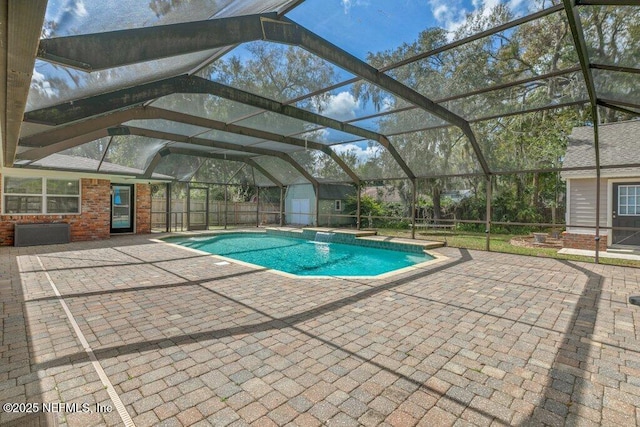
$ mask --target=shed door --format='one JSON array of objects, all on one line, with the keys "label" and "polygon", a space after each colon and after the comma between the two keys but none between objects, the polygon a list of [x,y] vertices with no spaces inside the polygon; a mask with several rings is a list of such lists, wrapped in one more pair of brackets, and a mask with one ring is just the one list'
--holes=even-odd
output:
[{"label": "shed door", "polygon": [[310,203],[309,199],[292,199],[292,206],[291,223],[293,224],[306,225],[310,224],[309,220],[310,216]]},{"label": "shed door", "polygon": [[[613,202],[612,223],[613,227],[631,227],[640,228],[640,184],[634,183],[615,183],[613,186]],[[640,245],[640,231],[624,230],[613,230],[612,239],[613,244],[628,245]]]}]

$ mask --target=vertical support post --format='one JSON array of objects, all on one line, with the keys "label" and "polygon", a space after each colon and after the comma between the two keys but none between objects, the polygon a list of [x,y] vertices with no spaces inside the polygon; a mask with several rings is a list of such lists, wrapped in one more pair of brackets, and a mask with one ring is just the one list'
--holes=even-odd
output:
[{"label": "vertical support post", "polygon": [[227,229],[227,225],[228,207],[228,187],[226,183],[224,186],[224,218],[223,222],[225,231]]},{"label": "vertical support post", "polygon": [[417,192],[417,178],[412,178],[412,192],[411,215],[411,239],[415,239],[416,219],[416,214]]},{"label": "vertical support post", "polygon": [[191,196],[190,195],[190,184],[188,181],[187,186],[187,194],[186,205],[187,203],[186,210],[186,226],[188,232],[190,229],[190,210],[191,212],[190,200]]},{"label": "vertical support post", "polygon": [[596,172],[596,217],[595,240],[595,263],[599,265],[599,258],[600,236],[600,202],[601,192],[600,171],[599,168]]},{"label": "vertical support post", "polygon": [[[601,191],[601,174],[599,156],[599,152],[597,151],[596,154],[596,203],[595,246],[595,263],[599,264],[600,231],[600,217],[601,211],[600,207]],[[599,122],[598,107],[592,109],[594,117],[594,144],[595,150],[600,150],[599,149]]]},{"label": "vertical support post", "polygon": [[260,187],[256,186],[256,227],[259,227],[260,225],[259,212],[260,214],[260,195],[259,188]]},{"label": "vertical support post", "polygon": [[166,197],[166,209],[165,207],[166,215],[166,232],[170,232],[171,230],[171,194],[172,196],[171,189],[171,183],[167,182],[165,187]]},{"label": "vertical support post", "polygon": [[486,230],[485,229],[486,237],[486,241],[485,250],[490,252],[490,242],[491,220],[491,210],[492,188],[492,177],[493,176],[489,175],[486,180]]},{"label": "vertical support post", "polygon": [[315,184],[317,185],[314,185],[315,191],[315,226],[318,227],[319,225],[319,211],[320,213],[319,206],[319,184]]},{"label": "vertical support post", "polygon": [[356,223],[356,229],[359,230],[361,229],[361,183],[357,183],[357,202]]},{"label": "vertical support post", "polygon": [[210,198],[209,200],[210,194],[210,187],[208,184],[206,188],[206,192],[205,203],[206,203],[205,208],[205,230],[209,230],[209,226],[210,210],[209,212],[210,206]]},{"label": "vertical support post", "polygon": [[284,224],[284,186],[283,186],[281,187],[280,188],[280,216],[279,225],[281,228]]}]

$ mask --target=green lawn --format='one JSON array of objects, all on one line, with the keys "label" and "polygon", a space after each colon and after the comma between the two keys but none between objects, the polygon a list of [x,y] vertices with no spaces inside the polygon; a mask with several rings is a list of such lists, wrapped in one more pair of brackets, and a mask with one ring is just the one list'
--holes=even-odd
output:
[{"label": "green lawn", "polygon": [[[590,257],[564,254],[558,254],[557,249],[549,248],[532,248],[516,246],[510,244],[510,240],[518,235],[508,234],[491,234],[490,239],[490,250],[496,252],[561,259],[589,262],[594,262],[594,257]],[[485,233],[463,232],[435,231],[422,231],[416,233],[416,238],[422,240],[441,241],[452,247],[482,250],[486,250],[486,237]],[[626,266],[640,267],[640,261],[599,257],[599,262],[603,264]],[[407,230],[385,229],[378,229],[378,234],[388,236],[409,238],[412,234]]]}]

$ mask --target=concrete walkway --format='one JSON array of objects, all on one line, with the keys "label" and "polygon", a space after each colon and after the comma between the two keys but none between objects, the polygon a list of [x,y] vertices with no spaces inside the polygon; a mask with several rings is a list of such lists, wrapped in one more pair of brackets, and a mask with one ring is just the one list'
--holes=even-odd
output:
[{"label": "concrete walkway", "polygon": [[[640,256],[632,251],[630,253],[626,253],[617,251],[599,251],[599,256],[603,258],[625,259],[629,260],[640,261]],[[576,249],[568,248],[563,248],[558,251],[558,253],[563,254],[580,255],[582,256],[595,257],[595,251],[589,250]]]},{"label": "concrete walkway", "polygon": [[628,268],[446,248],[435,251],[449,259],[383,280],[295,279],[215,259],[138,236],[120,236],[109,241],[28,248],[0,248],[0,403],[31,403],[11,406],[0,412],[0,422],[24,423],[29,409],[37,416],[49,415],[61,425],[77,426],[108,425],[261,425],[389,425],[393,426],[592,425],[640,425],[640,307],[628,305],[628,296],[640,294],[640,269]]}]

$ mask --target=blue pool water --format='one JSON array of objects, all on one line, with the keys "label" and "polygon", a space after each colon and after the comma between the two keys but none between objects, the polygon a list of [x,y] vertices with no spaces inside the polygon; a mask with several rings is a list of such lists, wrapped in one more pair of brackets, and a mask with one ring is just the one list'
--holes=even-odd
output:
[{"label": "blue pool water", "polygon": [[270,234],[254,233],[230,233],[215,236],[167,239],[169,242],[265,267],[303,276],[373,276],[432,260],[428,255],[336,243],[315,242]]}]

